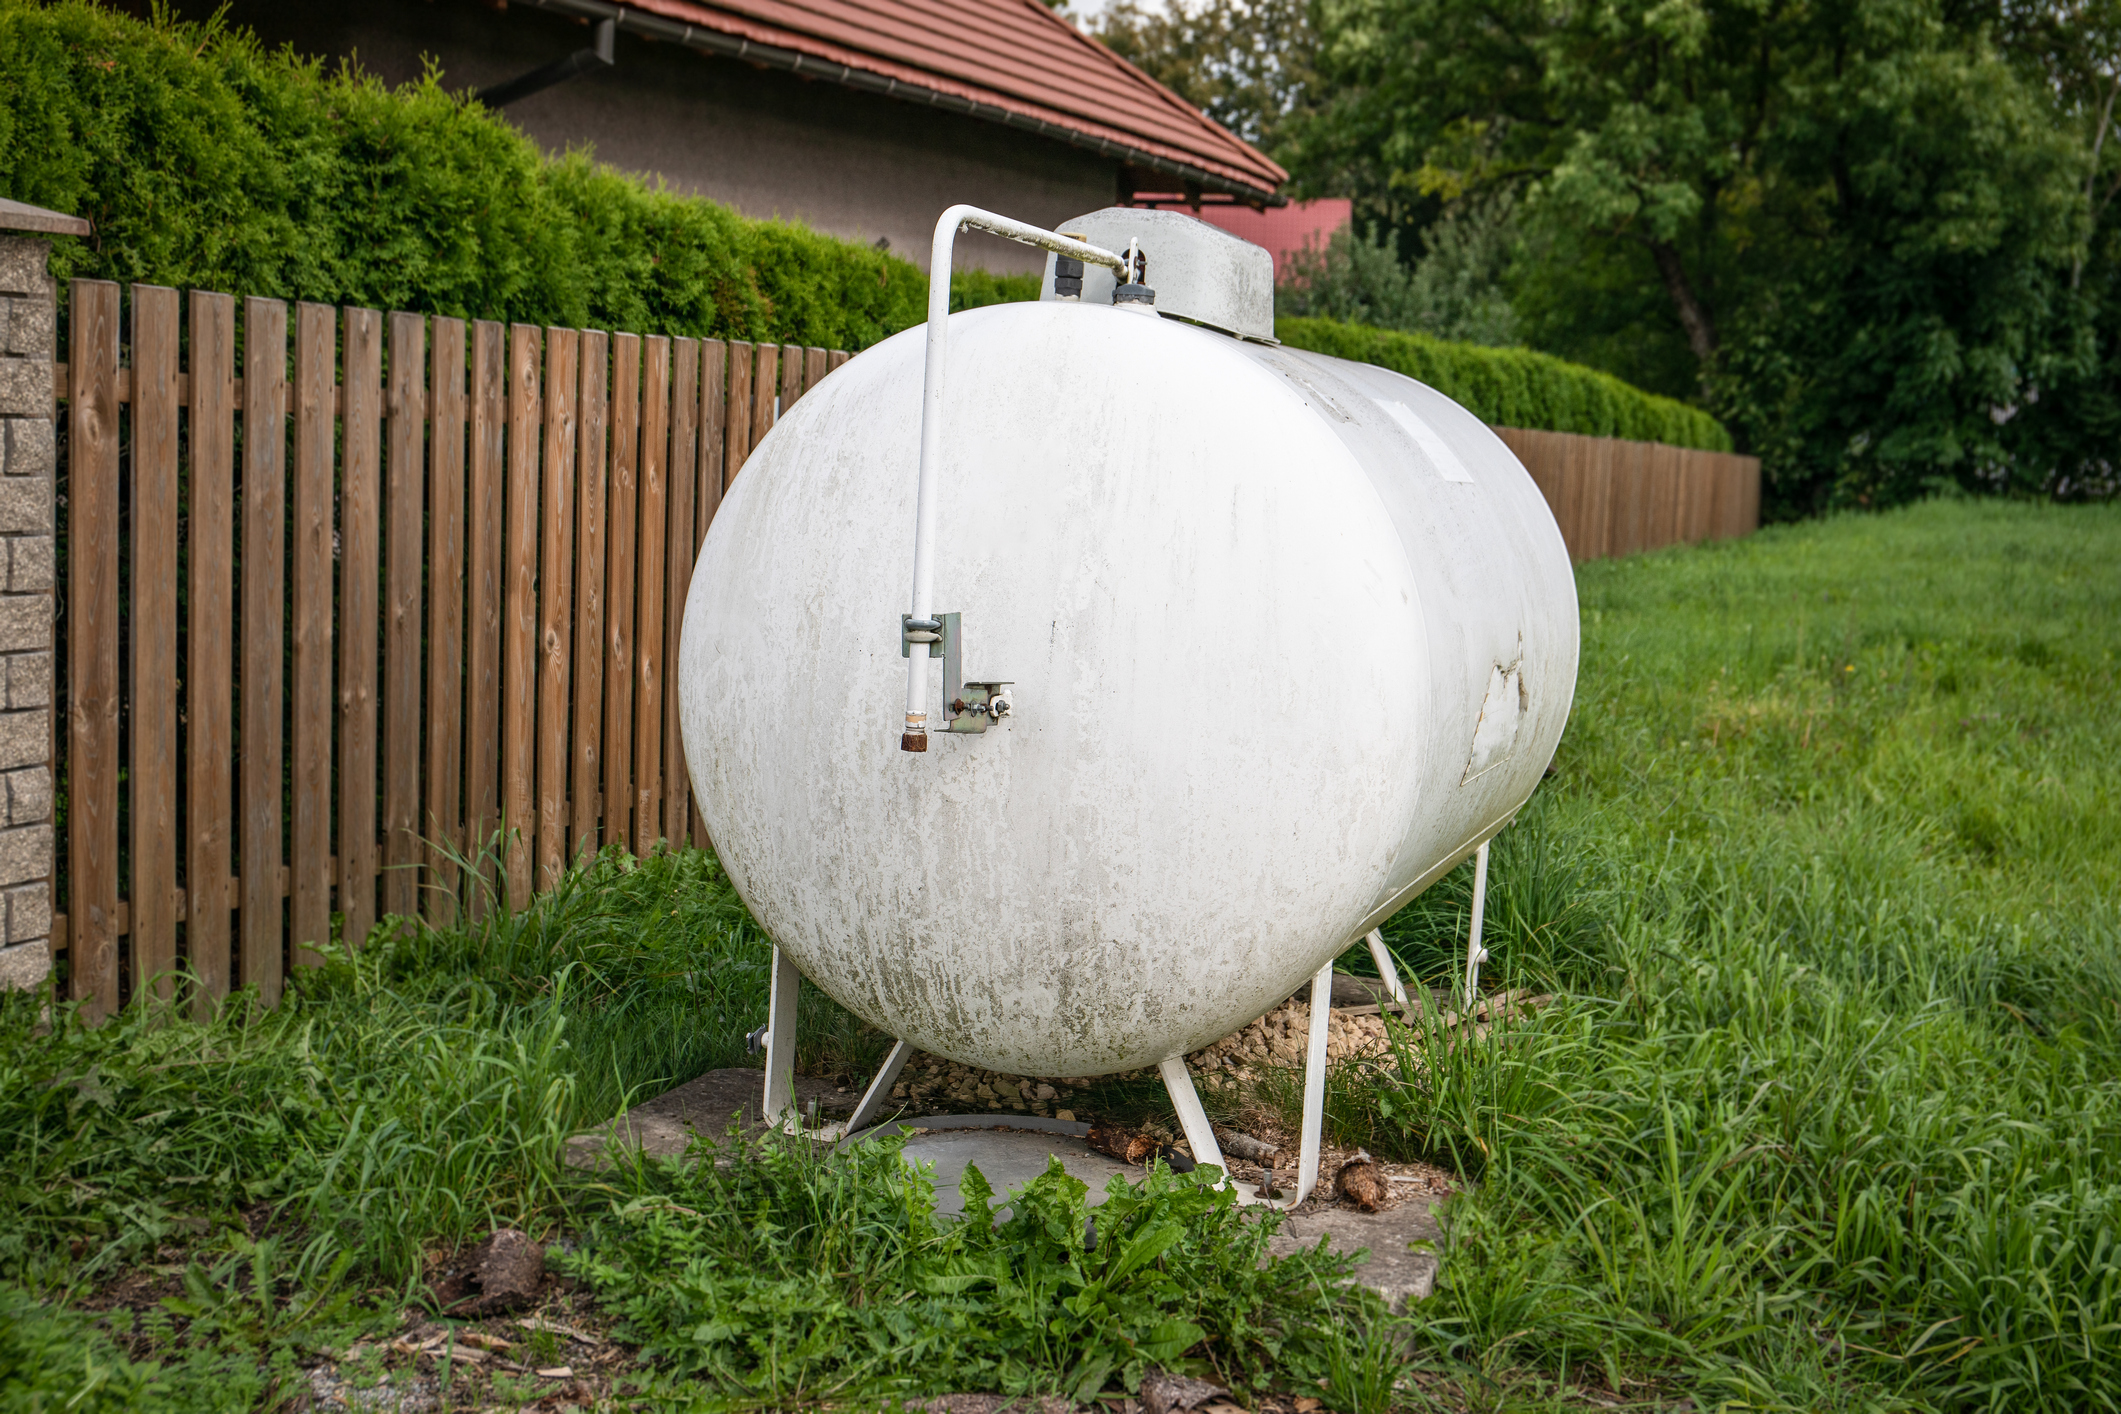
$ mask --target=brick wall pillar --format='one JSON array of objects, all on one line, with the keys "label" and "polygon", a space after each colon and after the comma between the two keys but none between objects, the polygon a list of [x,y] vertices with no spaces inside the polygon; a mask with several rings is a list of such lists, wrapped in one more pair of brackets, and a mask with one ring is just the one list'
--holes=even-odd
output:
[{"label": "brick wall pillar", "polygon": [[52,720],[55,557],[55,413],[53,388],[56,330],[55,286],[47,267],[52,235],[86,235],[86,221],[0,200],[0,987],[41,987],[50,973],[53,865],[54,732]]}]

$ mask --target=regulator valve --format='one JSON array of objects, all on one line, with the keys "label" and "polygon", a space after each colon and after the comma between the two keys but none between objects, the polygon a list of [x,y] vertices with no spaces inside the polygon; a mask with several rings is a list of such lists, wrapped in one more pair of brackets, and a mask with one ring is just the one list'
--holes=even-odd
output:
[{"label": "regulator valve", "polygon": [[929,656],[943,658],[943,731],[978,734],[1013,714],[1012,680],[963,680],[961,614],[952,611],[923,620],[902,614],[902,656],[911,657],[917,645],[925,646]]}]

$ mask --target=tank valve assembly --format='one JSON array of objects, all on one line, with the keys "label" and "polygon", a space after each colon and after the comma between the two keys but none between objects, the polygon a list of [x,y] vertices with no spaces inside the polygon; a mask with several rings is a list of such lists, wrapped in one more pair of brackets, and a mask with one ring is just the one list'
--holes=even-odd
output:
[{"label": "tank valve assembly", "polygon": [[[926,645],[927,656],[943,658],[944,731],[979,734],[1013,714],[1013,702],[1009,690],[1014,682],[1006,680],[965,681],[962,672],[962,640],[961,613],[953,612],[922,619],[902,614],[902,657],[912,658],[915,645]],[[920,745],[906,749],[925,750],[925,731]]]}]

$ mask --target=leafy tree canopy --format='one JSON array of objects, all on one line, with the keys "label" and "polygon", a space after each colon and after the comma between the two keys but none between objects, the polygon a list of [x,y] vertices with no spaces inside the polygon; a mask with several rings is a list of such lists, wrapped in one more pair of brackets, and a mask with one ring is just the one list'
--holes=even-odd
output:
[{"label": "leafy tree canopy", "polygon": [[[1779,511],[1903,499],[1940,475],[1974,486],[2111,492],[2121,423],[2121,302],[2114,231],[2121,162],[2114,121],[2121,92],[2121,0],[1313,0],[1296,14],[1229,0],[1176,1],[1155,15],[1122,5],[1108,22],[1106,40],[1212,111],[1241,73],[1255,133],[1294,174],[1297,196],[1352,195],[1361,214],[1401,233],[1396,252],[1418,272],[1469,214],[1509,210],[1510,253],[1499,281],[1513,316],[1502,328],[1533,345],[1714,408],[1767,463]],[[1274,35],[1286,59],[1258,57]]]}]

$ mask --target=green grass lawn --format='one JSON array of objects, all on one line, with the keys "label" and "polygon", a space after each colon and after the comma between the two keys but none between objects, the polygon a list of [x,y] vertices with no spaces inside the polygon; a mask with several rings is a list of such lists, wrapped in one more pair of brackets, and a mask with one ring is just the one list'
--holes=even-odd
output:
[{"label": "green grass lawn", "polygon": [[[1088,1255],[1068,1236],[1082,1197],[1056,1182],[995,1226],[934,1227],[921,1188],[891,1165],[759,1150],[723,1169],[656,1167],[584,1178],[558,1162],[563,1138],[641,1093],[742,1058],[742,1033],[763,1020],[767,945],[705,855],[603,860],[521,916],[420,934],[333,962],[275,1014],[231,1013],[210,1026],[147,1016],[38,1036],[29,999],[0,1008],[0,1410],[268,1407],[298,1390],[297,1365],[419,1304],[422,1258],[508,1221],[567,1243],[565,1263],[650,1357],[639,1398],[761,1407],[956,1389],[1119,1390],[1153,1362],[1324,1397],[1334,1409],[1607,1407],[2111,1409],[2121,1405],[2121,766],[2121,510],[1941,501],[1894,513],[1772,528],[1744,542],[1582,566],[1583,679],[1554,774],[1493,853],[1487,985],[1555,992],[1557,1003],[1475,1042],[1446,1043],[1432,1021],[1400,1035],[1397,1065],[1335,1075],[1332,1122],[1381,1152],[1438,1159],[1474,1182],[1452,1205],[1438,1292],[1402,1322],[1332,1289],[1326,1260],[1257,1269],[1248,1226],[1182,1179],[1147,1184]],[[1441,986],[1456,966],[1470,877],[1461,869],[1387,927],[1403,966]],[[881,1038],[827,1006],[806,1009],[802,1063],[853,1074],[874,1061]],[[107,1311],[113,1282],[160,1272],[173,1294],[141,1311]]]}]

